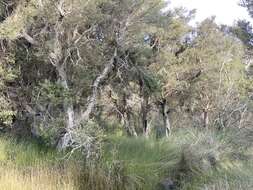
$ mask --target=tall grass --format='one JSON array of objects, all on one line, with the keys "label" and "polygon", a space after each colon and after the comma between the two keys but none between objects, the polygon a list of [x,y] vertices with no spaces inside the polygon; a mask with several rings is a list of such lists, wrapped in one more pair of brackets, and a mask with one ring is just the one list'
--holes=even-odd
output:
[{"label": "tall grass", "polygon": [[83,160],[80,154],[76,155],[69,161],[62,160],[63,155],[50,148],[41,146],[30,141],[18,141],[12,138],[0,137],[0,190],[112,190],[154,190],[158,189],[158,185],[163,179],[170,178],[178,189],[183,190],[248,190],[253,189],[253,154],[252,139],[253,135],[251,130],[230,130],[221,132],[213,130],[181,129],[174,132],[173,136],[168,139],[156,139],[152,138],[148,139],[143,137],[136,138],[120,137],[108,137],[104,143],[101,160],[94,162],[78,162],[75,160]]},{"label": "tall grass", "polygon": [[23,169],[8,165],[9,166],[0,167],[0,189],[3,190],[72,190],[76,189],[75,186],[72,174],[67,171],[57,170],[52,168],[46,167],[41,167],[43,168],[38,167],[30,168],[23,168]]},{"label": "tall grass", "polygon": [[166,140],[162,140],[150,139],[139,137],[141,138],[117,138],[111,139],[109,145],[104,149],[107,150],[105,157],[105,161],[103,162],[109,163],[117,161],[121,163],[125,168],[125,175],[132,176],[132,181],[136,184],[136,188],[144,189],[146,190],[151,189],[155,189],[160,180],[166,173],[170,172],[174,168],[180,157],[180,149],[174,144],[170,143]]},{"label": "tall grass", "polygon": [[162,180],[168,178],[173,180],[178,189],[185,190],[201,190],[208,189],[221,190],[225,189],[225,184],[227,189],[236,190],[244,190],[253,189],[253,163],[252,140],[253,142],[252,130],[240,129],[230,129],[226,131],[207,130],[203,130],[188,128],[190,129],[180,129],[174,132],[174,135],[168,139],[164,139],[128,138],[111,138],[106,148],[105,160],[108,162],[117,160],[123,164],[126,168],[125,175],[130,176],[134,176],[140,186],[134,187],[147,190],[157,189],[157,184]]},{"label": "tall grass", "polygon": [[18,141],[14,138],[10,137],[0,137],[0,190],[66,190],[75,190],[75,179],[74,174],[75,174],[70,166],[68,168],[60,167],[63,164],[59,164],[59,159],[61,156],[52,149],[38,145],[37,143],[30,141]]}]

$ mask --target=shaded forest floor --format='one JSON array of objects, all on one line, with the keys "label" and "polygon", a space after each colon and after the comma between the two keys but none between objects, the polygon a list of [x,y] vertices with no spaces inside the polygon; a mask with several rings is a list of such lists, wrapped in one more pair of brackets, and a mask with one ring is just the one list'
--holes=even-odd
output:
[{"label": "shaded forest floor", "polygon": [[170,181],[171,189],[190,190],[249,190],[253,189],[253,131],[249,129],[237,130],[239,129],[232,129],[222,132],[218,131],[189,129],[181,129],[173,133],[170,139],[160,139],[132,138],[112,136],[107,137],[102,148],[102,158],[98,161],[89,163],[76,160],[82,160],[80,154],[74,155],[68,160],[61,159],[65,156],[58,153],[54,150],[37,144],[36,142],[19,140],[9,137],[0,137],[0,190],[95,190],[132,190],[139,189],[148,190],[165,189],[161,182],[166,181]]}]

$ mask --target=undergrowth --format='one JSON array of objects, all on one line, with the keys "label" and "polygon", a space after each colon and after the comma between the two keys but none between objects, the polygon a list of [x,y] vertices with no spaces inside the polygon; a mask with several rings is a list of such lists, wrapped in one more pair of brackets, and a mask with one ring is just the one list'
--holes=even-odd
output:
[{"label": "undergrowth", "polygon": [[27,141],[18,141],[10,137],[0,137],[0,190],[66,190],[157,190],[159,183],[165,179],[171,179],[175,189],[186,190],[248,190],[253,189],[253,150],[252,143],[253,131],[249,129],[232,129],[224,131],[189,129],[179,129],[168,139],[160,139],[140,137],[139,138],[117,137],[107,137],[104,142],[102,154],[100,160],[92,161],[84,161],[81,154],[74,155],[68,160],[63,160],[64,154],[58,153],[53,149],[39,145],[35,142]]}]

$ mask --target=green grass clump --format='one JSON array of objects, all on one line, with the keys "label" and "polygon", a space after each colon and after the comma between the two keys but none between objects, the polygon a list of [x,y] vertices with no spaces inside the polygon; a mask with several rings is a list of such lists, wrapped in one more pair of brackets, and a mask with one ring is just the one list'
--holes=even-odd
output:
[{"label": "green grass clump", "polygon": [[0,162],[6,164],[15,164],[15,166],[36,166],[44,164],[49,164],[55,162],[56,162],[58,156],[56,151],[50,148],[39,145],[38,143],[32,140],[31,141],[25,140],[19,140],[19,141],[14,138],[10,137],[1,137],[0,140]]},{"label": "green grass clump", "polygon": [[121,163],[125,168],[125,176],[135,176],[138,182],[140,189],[156,189],[158,183],[165,178],[169,178],[173,180],[178,189],[187,190],[210,188],[213,184],[216,190],[223,190],[218,187],[224,185],[223,183],[229,184],[231,188],[243,187],[242,182],[246,190],[253,183],[249,183],[253,177],[253,170],[246,168],[251,168],[252,164],[252,159],[250,156],[252,134],[251,130],[241,129],[230,129],[225,131],[190,129],[179,129],[168,139],[148,139],[143,137],[135,138],[118,137],[109,139],[109,142],[105,148],[105,153],[103,162],[107,163],[111,163],[116,160]]},{"label": "green grass clump", "polygon": [[60,159],[61,155],[54,150],[48,147],[43,146],[32,140],[18,140],[12,137],[6,137],[0,136],[0,190],[78,190],[77,184],[75,180],[79,174],[79,169],[73,165],[73,166],[69,163],[68,165],[64,165]]},{"label": "green grass clump", "polygon": [[83,158],[82,154],[74,154],[69,161],[62,161],[64,155],[56,152],[54,149],[40,145],[32,141],[19,141],[13,138],[0,137],[0,189],[7,190],[23,190],[16,187],[24,187],[24,190],[57,189],[70,190],[158,190],[158,185],[163,179],[170,178],[174,183],[177,190],[248,190],[253,189],[253,162],[252,129],[230,129],[222,131],[210,130],[202,130],[189,128],[175,130],[173,135],[168,139],[160,139],[140,137],[135,138],[114,136],[108,137],[103,144],[102,149],[102,154],[99,160],[88,161]]},{"label": "green grass clump", "polygon": [[116,161],[120,162],[125,168],[125,175],[135,177],[135,182],[144,189],[154,189],[157,185],[162,177],[173,170],[180,157],[180,149],[177,145],[170,143],[167,139],[160,140],[152,139],[148,139],[144,137],[136,138],[118,138],[120,137],[112,139],[108,146],[107,144],[104,162],[108,164]]}]

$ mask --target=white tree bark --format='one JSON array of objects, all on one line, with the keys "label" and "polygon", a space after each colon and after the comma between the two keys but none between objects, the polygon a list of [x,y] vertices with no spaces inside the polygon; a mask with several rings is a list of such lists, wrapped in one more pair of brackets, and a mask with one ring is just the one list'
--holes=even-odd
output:
[{"label": "white tree bark", "polygon": [[[75,117],[73,105],[71,101],[72,100],[66,99],[64,101],[64,110],[66,117],[66,132],[62,138],[60,140],[57,146],[58,150],[62,150],[68,147],[68,146],[71,142],[72,138],[71,137],[71,133],[74,129],[74,121]],[[66,72],[64,68],[64,64],[55,64],[55,66],[59,76],[60,83],[65,90],[69,92],[70,90],[68,85]]]},{"label": "white tree bark", "polygon": [[169,117],[169,111],[166,104],[166,103],[165,99],[161,104],[162,109],[163,123],[164,124],[165,132],[167,139],[171,134],[171,125]]},{"label": "white tree bark", "polygon": [[[60,36],[63,30],[61,26],[61,23],[58,23],[55,28],[56,36],[53,50],[51,53],[49,58],[52,64],[55,68],[58,74],[59,79],[59,82],[64,89],[65,91],[69,92],[70,90],[69,85],[68,87],[68,82],[66,70],[66,64],[64,54],[62,47],[62,44],[60,40]],[[67,98],[64,101],[64,110],[66,117],[66,132],[63,137],[59,140],[57,147],[60,151],[66,148],[71,142],[71,133],[74,129],[74,124],[75,116],[72,101]]]},{"label": "white tree bark", "polygon": [[76,126],[80,125],[83,122],[87,122],[89,119],[91,114],[95,107],[97,99],[98,93],[99,88],[102,82],[108,77],[109,73],[113,70],[114,66],[115,59],[117,56],[117,49],[115,49],[114,54],[110,61],[109,62],[105,67],[103,71],[95,80],[93,84],[92,93],[92,94],[88,99],[88,101],[86,109],[80,116],[75,123]]},{"label": "white tree bark", "polygon": [[36,46],[40,44],[34,39],[34,38],[24,31],[23,30],[22,37],[23,37],[31,44]]}]

